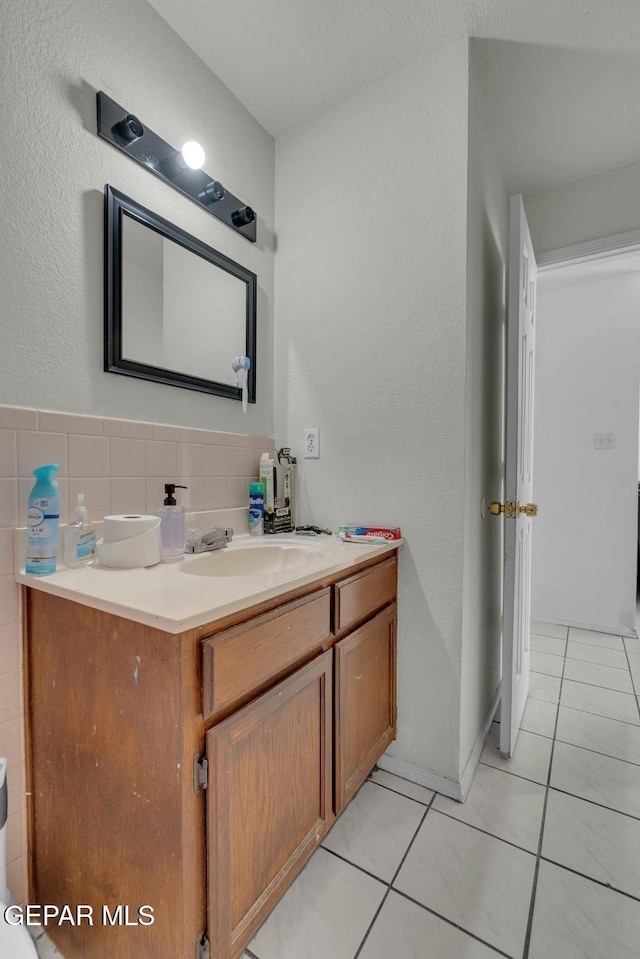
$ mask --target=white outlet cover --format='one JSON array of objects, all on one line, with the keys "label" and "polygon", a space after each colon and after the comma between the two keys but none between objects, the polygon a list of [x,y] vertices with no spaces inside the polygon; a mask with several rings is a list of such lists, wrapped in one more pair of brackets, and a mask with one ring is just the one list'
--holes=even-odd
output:
[{"label": "white outlet cover", "polygon": [[319,428],[309,428],[304,430],[303,443],[303,452],[304,458],[319,458],[320,454],[319,449]]}]

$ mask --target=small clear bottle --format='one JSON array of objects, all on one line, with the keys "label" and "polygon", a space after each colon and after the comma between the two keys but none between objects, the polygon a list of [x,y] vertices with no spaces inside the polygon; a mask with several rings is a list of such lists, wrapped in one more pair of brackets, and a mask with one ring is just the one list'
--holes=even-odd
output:
[{"label": "small clear bottle", "polygon": [[156,510],[156,515],[161,518],[160,531],[160,554],[162,562],[176,562],[184,559],[185,543],[185,512],[184,507],[178,505],[174,495],[176,488],[186,489],[188,487],[170,483],[164,484],[165,494],[163,505]]},{"label": "small clear bottle", "polygon": [[72,568],[91,565],[96,562],[96,532],[94,527],[87,523],[87,510],[84,504],[84,493],[78,493],[75,511],[75,520],[67,526],[64,532],[63,551],[64,566]]}]

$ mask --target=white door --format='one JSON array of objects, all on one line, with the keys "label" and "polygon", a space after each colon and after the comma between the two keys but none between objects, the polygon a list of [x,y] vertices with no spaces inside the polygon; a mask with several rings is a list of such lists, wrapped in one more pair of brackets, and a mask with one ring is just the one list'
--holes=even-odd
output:
[{"label": "white door", "polygon": [[500,736],[500,753],[507,758],[513,753],[528,693],[529,679],[529,650],[531,595],[531,513],[533,469],[534,348],[535,342],[536,263],[521,195],[511,197],[506,372],[505,533],[502,669],[502,694]]}]

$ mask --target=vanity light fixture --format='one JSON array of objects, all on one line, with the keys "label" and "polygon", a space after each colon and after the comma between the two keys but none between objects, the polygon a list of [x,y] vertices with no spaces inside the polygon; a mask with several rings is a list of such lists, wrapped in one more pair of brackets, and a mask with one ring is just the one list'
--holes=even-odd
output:
[{"label": "vanity light fixture", "polygon": [[100,90],[97,94],[97,134],[122,152],[227,225],[236,232],[255,243],[257,218],[253,209],[243,200],[229,192],[216,180],[201,169],[205,159],[204,149],[196,141],[188,141],[179,151],[162,139],[139,120]]},{"label": "vanity light fixture", "polygon": [[204,164],[205,158],[205,152],[201,145],[195,141],[187,141],[183,146],[181,152],[183,158],[188,167],[194,170],[200,170]]}]

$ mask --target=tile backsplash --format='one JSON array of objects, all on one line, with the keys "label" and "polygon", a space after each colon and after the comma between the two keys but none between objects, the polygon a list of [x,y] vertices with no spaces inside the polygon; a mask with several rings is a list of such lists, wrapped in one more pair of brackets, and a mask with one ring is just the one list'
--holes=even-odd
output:
[{"label": "tile backsplash", "polygon": [[84,492],[89,520],[99,520],[108,514],[130,512],[151,513],[162,503],[164,482],[175,482],[188,487],[179,491],[180,501],[189,511],[247,507],[247,483],[258,476],[261,453],[275,449],[272,438],[127,420],[0,406],[0,755],[9,759],[8,879],[13,897],[17,903],[26,902],[27,894],[23,679],[19,587],[14,581],[13,528],[25,525],[28,497],[34,483],[33,468],[50,462],[59,463],[60,512],[62,524],[72,515],[78,492]]}]

